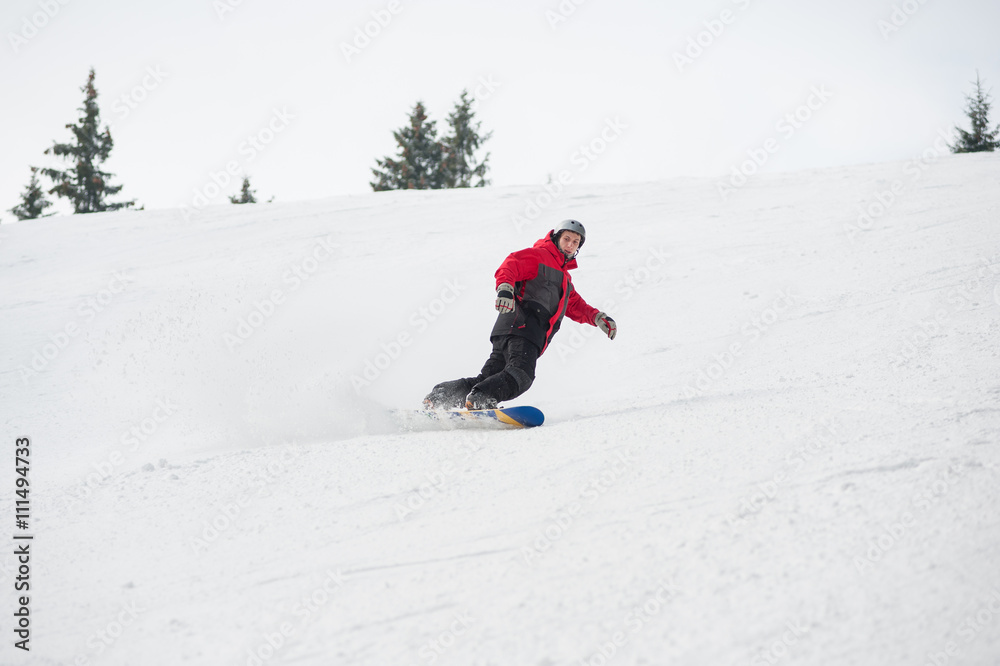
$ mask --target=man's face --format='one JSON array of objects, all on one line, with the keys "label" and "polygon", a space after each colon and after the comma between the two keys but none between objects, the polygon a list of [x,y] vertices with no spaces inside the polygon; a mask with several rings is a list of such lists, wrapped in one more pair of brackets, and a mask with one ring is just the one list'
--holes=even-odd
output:
[{"label": "man's face", "polygon": [[578,250],[581,239],[581,235],[575,232],[569,231],[563,231],[559,238],[559,248],[565,256],[570,257]]}]

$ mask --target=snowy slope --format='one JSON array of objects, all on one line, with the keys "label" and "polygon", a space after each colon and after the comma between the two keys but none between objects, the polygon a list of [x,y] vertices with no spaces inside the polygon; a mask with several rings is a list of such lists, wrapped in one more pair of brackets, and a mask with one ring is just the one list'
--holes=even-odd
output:
[{"label": "snowy slope", "polygon": [[[5,447],[24,435],[32,439],[32,652],[13,649],[14,546],[0,549],[0,613],[4,618],[0,662],[34,664],[531,664],[995,664],[1000,658],[1000,159],[988,154],[754,177],[723,200],[716,181],[687,179],[620,186],[569,188],[549,203],[542,188],[390,193],[309,202],[206,209],[188,220],[178,211],[125,212],[0,226],[1,403]],[[387,415],[390,408],[415,406],[433,383],[476,372],[488,353],[495,265],[570,215],[590,231],[574,280],[585,299],[617,318],[620,336],[613,342],[569,321],[539,363],[537,383],[518,403],[542,407],[548,421],[530,432],[404,431]],[[0,497],[6,543],[14,544],[14,469],[9,455]]]}]

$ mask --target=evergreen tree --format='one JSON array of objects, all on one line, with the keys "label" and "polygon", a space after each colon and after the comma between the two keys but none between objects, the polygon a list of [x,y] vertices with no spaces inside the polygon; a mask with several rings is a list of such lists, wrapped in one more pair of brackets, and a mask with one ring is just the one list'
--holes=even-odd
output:
[{"label": "evergreen tree", "polygon": [[246,175],[243,179],[241,193],[239,196],[230,196],[229,198],[231,203],[236,204],[258,203],[255,197],[256,191],[250,189],[250,179]]},{"label": "evergreen tree", "polygon": [[31,178],[22,195],[21,203],[10,210],[19,220],[35,219],[43,216],[44,209],[53,204],[45,197],[45,193],[39,185],[36,167],[31,167]]},{"label": "evergreen tree", "polygon": [[376,160],[379,169],[371,168],[377,180],[370,183],[374,191],[406,189],[441,189],[444,185],[444,175],[442,169],[442,145],[437,139],[436,122],[428,120],[423,103],[418,101],[409,117],[410,125],[394,132],[394,136],[399,148],[399,154],[397,160],[390,157]]},{"label": "evergreen tree", "polygon": [[108,158],[113,147],[113,142],[107,125],[100,131],[100,113],[97,101],[98,94],[94,86],[95,72],[91,67],[86,85],[81,89],[85,94],[84,106],[79,109],[82,114],[77,123],[65,125],[73,134],[73,141],[69,143],[56,143],[44,152],[71,161],[75,165],[65,171],[51,168],[42,169],[42,173],[53,181],[53,186],[49,193],[68,198],[73,204],[75,213],[86,213],[120,209],[134,205],[135,201],[108,203],[107,198],[120,192],[122,185],[110,185],[109,180],[114,175],[100,170],[100,165]]},{"label": "evergreen tree", "polygon": [[961,128],[956,127],[959,137],[958,142],[951,147],[953,153],[991,152],[1000,147],[1000,141],[996,140],[1000,132],[1000,124],[990,133],[989,128],[990,124],[989,115],[991,101],[988,91],[984,91],[977,71],[974,95],[966,95],[967,105],[965,112],[971,122],[971,132],[967,132]]},{"label": "evergreen tree", "polygon": [[[445,188],[484,187],[491,182],[485,178],[488,168],[489,153],[486,154],[481,163],[475,164],[475,152],[492,136],[492,132],[480,134],[480,122],[474,122],[474,112],[471,108],[474,100],[469,98],[467,90],[463,90],[459,101],[448,118],[451,134],[443,140],[444,154],[442,162]],[[479,180],[473,185],[474,177]]]}]

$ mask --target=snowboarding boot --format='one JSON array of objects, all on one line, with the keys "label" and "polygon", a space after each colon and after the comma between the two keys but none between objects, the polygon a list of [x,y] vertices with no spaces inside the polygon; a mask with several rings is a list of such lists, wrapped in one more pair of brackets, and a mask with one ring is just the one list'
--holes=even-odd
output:
[{"label": "snowboarding boot", "polygon": [[466,408],[470,410],[496,409],[499,401],[494,397],[474,388],[467,396],[465,404]]},{"label": "snowboarding boot", "polygon": [[423,403],[426,409],[454,409],[464,406],[468,394],[472,387],[472,382],[466,378],[444,382],[433,387],[430,393],[424,398]]}]

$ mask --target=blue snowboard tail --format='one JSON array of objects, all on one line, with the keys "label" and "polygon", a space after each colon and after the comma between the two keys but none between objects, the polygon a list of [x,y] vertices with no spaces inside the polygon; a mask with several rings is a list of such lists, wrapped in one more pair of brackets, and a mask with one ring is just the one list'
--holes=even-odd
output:
[{"label": "blue snowboard tail", "polygon": [[445,422],[455,427],[490,427],[513,428],[529,428],[539,426],[544,422],[544,415],[538,408],[527,406],[479,410],[419,410],[415,413],[418,418],[422,417],[435,421]]},{"label": "blue snowboard tail", "polygon": [[544,421],[544,415],[539,409],[529,406],[518,406],[520,407],[501,408],[490,410],[470,410],[470,413],[476,413],[483,412],[487,418],[494,418],[503,423],[517,427],[528,428],[542,425]]}]

